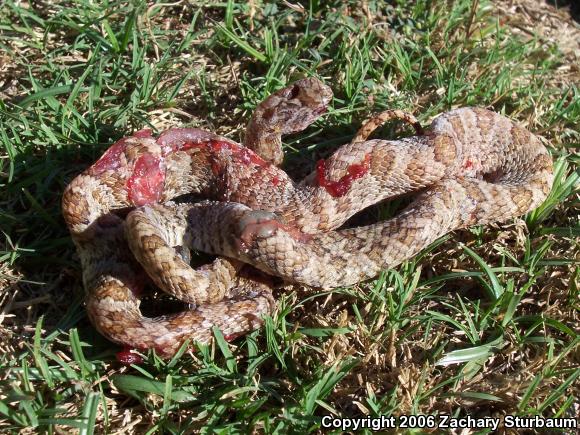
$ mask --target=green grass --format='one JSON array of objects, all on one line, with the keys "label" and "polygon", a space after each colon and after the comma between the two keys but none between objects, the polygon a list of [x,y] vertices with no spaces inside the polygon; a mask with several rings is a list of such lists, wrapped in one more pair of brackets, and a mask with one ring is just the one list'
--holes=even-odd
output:
[{"label": "green grass", "polygon": [[[242,2],[161,4],[149,6],[144,2],[4,2],[0,7],[0,228],[4,237],[0,250],[0,333],[0,431],[103,433],[121,430],[143,433],[317,431],[323,414],[342,416],[421,414],[574,416],[578,413],[579,339],[578,158],[580,114],[580,75],[561,73],[570,60],[554,40],[531,33],[517,34],[497,16],[493,3],[458,0],[441,7],[427,0],[364,3],[312,1],[290,7],[281,3]],[[297,175],[308,173],[318,159],[349,140],[366,117],[387,107],[413,111],[425,125],[436,114],[467,104],[488,107],[515,119],[547,140],[555,161],[556,184],[546,203],[523,219],[451,233],[394,270],[385,271],[374,281],[325,293],[298,289],[277,293],[279,310],[263,329],[228,345],[216,330],[216,344],[164,361],[150,354],[140,366],[122,367],[113,358],[117,349],[94,331],[84,314],[80,265],[61,216],[60,198],[67,182],[98,158],[111,142],[147,125],[158,131],[177,125],[201,126],[238,140],[253,109],[266,95],[299,77],[316,75],[331,86],[336,96],[329,114],[301,134],[286,138],[287,167]],[[393,138],[399,131],[390,125],[379,134]],[[385,219],[397,205],[376,212]]]}]

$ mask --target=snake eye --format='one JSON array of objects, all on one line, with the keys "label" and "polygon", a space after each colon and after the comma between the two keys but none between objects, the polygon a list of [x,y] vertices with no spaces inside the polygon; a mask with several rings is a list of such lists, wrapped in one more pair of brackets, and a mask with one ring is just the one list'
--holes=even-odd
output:
[{"label": "snake eye", "polygon": [[300,88],[298,85],[294,85],[290,90],[290,95],[289,93],[288,99],[293,99],[297,98],[300,92]]}]

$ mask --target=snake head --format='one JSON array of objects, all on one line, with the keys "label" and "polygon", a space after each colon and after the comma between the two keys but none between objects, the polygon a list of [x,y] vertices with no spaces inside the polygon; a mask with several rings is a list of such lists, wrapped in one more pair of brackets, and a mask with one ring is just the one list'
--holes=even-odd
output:
[{"label": "snake head", "polygon": [[324,113],[332,98],[332,92],[330,88],[314,77],[299,80],[271,95],[257,107],[246,129],[246,135],[244,141],[245,146],[254,150],[264,159],[277,165],[282,164],[283,156],[281,144],[281,135],[296,133],[305,129]]},{"label": "snake head", "polygon": [[333,96],[331,89],[316,78],[311,77],[299,80],[275,93],[263,103],[264,110],[260,111],[264,121],[268,122],[281,134],[289,134],[301,131],[306,128],[325,112]]}]

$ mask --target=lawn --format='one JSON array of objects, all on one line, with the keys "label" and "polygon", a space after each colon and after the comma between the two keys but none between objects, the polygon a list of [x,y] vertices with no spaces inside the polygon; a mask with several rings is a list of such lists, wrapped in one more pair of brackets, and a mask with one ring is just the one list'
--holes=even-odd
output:
[{"label": "lawn", "polygon": [[[572,417],[580,415],[578,379],[580,375],[578,172],[580,136],[580,29],[569,13],[534,0],[498,1],[408,1],[214,2],[180,1],[171,3],[66,1],[34,2],[7,0],[0,5],[0,303],[0,432],[59,433],[317,432],[324,414],[343,417],[423,415]],[[435,115],[457,107],[478,105],[507,115],[543,138],[554,159],[555,181],[552,193],[540,208],[519,219],[450,233],[407,262],[355,287],[323,291],[294,287],[276,290],[278,309],[261,330],[228,344],[218,334],[212,346],[190,347],[168,362],[150,353],[140,365],[122,366],[114,357],[119,349],[98,334],[85,316],[79,260],[61,215],[60,200],[65,186],[118,139],[144,127],[158,132],[174,126],[197,126],[240,141],[253,108],[270,93],[303,76],[317,76],[333,89],[335,97],[327,114],[301,134],[285,137],[286,167],[297,178],[313,170],[317,160],[351,139],[363,121],[374,113],[393,107],[414,113],[425,126]],[[399,200],[373,208],[364,218],[389,218],[405,203]],[[400,123],[391,123],[376,134],[389,139],[410,133]]]}]

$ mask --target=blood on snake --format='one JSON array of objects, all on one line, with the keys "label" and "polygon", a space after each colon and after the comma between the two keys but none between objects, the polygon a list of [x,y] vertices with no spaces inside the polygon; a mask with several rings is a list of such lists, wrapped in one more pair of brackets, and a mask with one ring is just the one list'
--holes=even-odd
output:
[{"label": "blood on snake", "polygon": [[[201,129],[170,129],[156,139],[145,129],[112,145],[101,158],[71,182],[63,195],[63,213],[81,260],[88,316],[101,333],[116,343],[142,350],[153,348],[162,356],[172,356],[186,340],[209,343],[215,326],[230,340],[259,327],[275,306],[271,286],[244,273],[248,265],[286,282],[321,288],[344,286],[375,277],[381,270],[398,265],[447,232],[472,225],[503,221],[526,213],[539,205],[550,191],[552,180],[552,162],[540,139],[502,115],[480,108],[461,108],[438,115],[425,131],[412,115],[399,111],[386,111],[365,124],[350,143],[342,146],[328,158],[317,163],[313,174],[296,183],[279,166],[283,158],[280,136],[300,131],[320,117],[332,99],[331,89],[315,78],[305,78],[275,93],[258,106],[247,127],[243,145]],[[392,219],[358,228],[340,228],[352,215],[369,206],[409,192],[420,192],[407,208]],[[144,317],[139,308],[144,286],[151,281],[163,291],[194,306],[188,311],[152,318]],[[400,140],[367,139],[380,122],[395,118],[411,123],[417,134]],[[182,252],[190,249],[218,255],[214,263],[193,269]],[[177,197],[192,193],[207,199],[198,203],[174,202]],[[125,350],[119,357],[134,363],[133,355]]]}]

